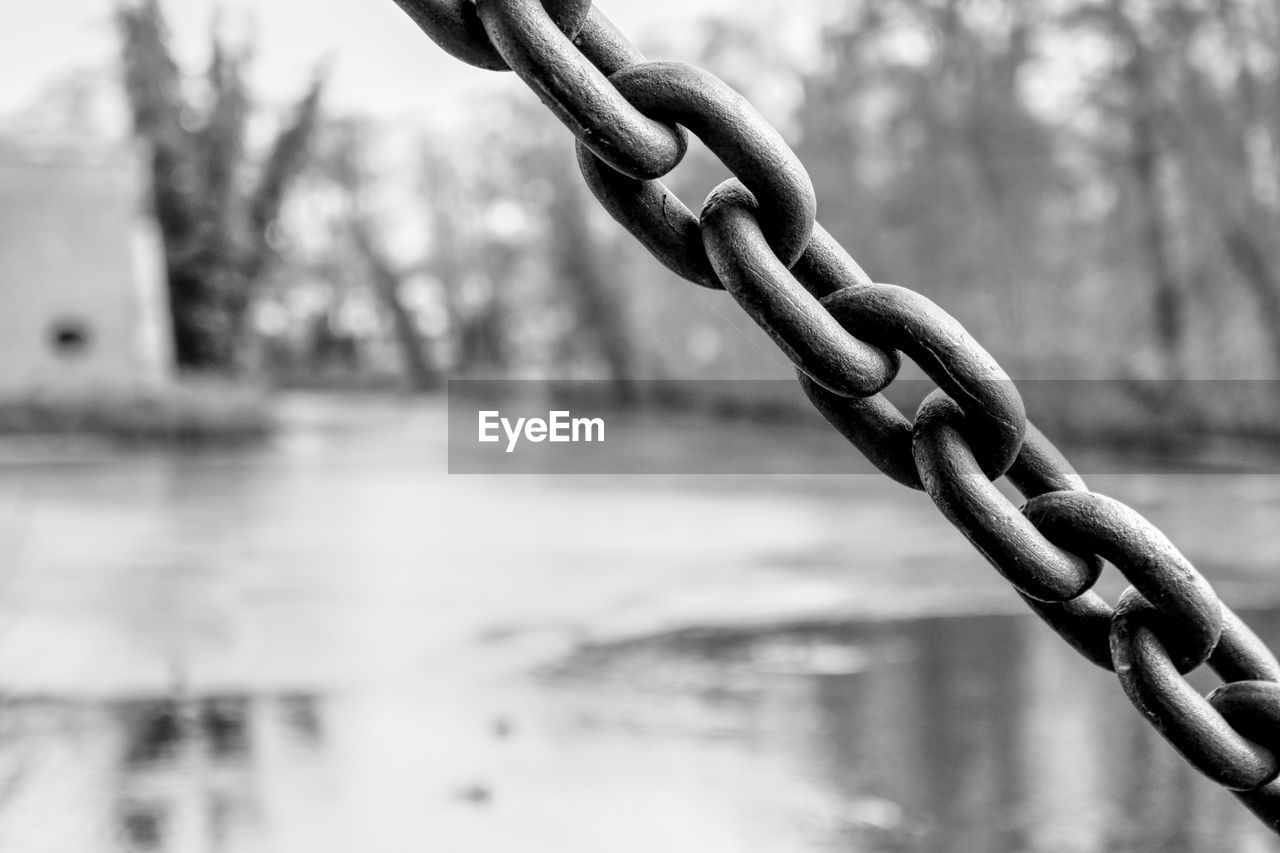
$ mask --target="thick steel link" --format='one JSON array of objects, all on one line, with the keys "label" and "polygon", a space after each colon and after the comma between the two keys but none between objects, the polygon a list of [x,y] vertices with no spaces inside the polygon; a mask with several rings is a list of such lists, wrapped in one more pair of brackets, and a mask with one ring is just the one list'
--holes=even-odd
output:
[{"label": "thick steel link", "polygon": [[912,455],[913,425],[894,404],[881,394],[866,398],[853,398],[833,393],[801,372],[797,373],[800,384],[810,402],[821,415],[879,471],[902,485],[918,490],[924,489]]},{"label": "thick steel link", "polygon": [[711,266],[702,242],[699,220],[678,197],[659,180],[637,180],[622,174],[603,162],[579,141],[576,150],[579,168],[591,192],[613,219],[620,224],[663,265],[684,279],[708,289],[724,289]]},{"label": "thick steel link", "polygon": [[1023,446],[1014,464],[1006,473],[1006,478],[1024,497],[1029,498],[1056,491],[1089,491],[1085,481],[1063,454],[1032,422],[1028,419]]},{"label": "thick steel link", "polygon": [[1280,662],[1253,630],[1230,608],[1222,604],[1223,634],[1209,661],[1210,666],[1225,682],[1254,681],[1267,681],[1280,682]]},{"label": "thick steel link", "polygon": [[1223,626],[1222,606],[1211,586],[1161,531],[1135,510],[1111,498],[1091,492],[1065,491],[1048,493],[1029,500],[1022,511],[1050,542],[1079,555],[1096,554],[1116,566],[1125,577],[1167,620],[1161,632],[1180,672],[1188,672],[1208,660],[1220,638]]},{"label": "thick steel link", "polygon": [[[1023,596],[1032,609],[1065,640],[1085,657],[1103,669],[1114,671],[1110,645],[1110,630],[1115,610],[1094,592],[1088,592],[1076,599],[1062,603],[1042,602]],[[1280,680],[1280,665],[1266,646],[1238,616],[1224,604],[1222,608],[1223,629],[1217,645],[1209,659],[1209,666],[1226,681],[1258,679],[1267,680]]]},{"label": "thick steel link", "polygon": [[1279,780],[1256,790],[1244,792],[1232,792],[1267,828],[1280,835],[1280,780]]},{"label": "thick steel link", "polygon": [[657,178],[670,172],[683,158],[687,144],[683,131],[647,116],[635,107],[556,25],[538,0],[480,0],[477,9],[485,30],[503,59],[582,144],[618,171],[636,178]]},{"label": "thick steel link", "polygon": [[872,285],[872,279],[852,257],[819,223],[815,223],[814,231],[807,247],[799,260],[791,267],[790,272],[811,294],[820,299],[830,295],[838,290],[850,287]]},{"label": "thick steel link", "polygon": [[[402,10],[439,46],[451,55],[473,66],[487,70],[504,71],[511,70],[491,41],[477,13],[476,2],[472,0],[395,0]],[[572,38],[585,26],[592,9],[591,0],[543,0],[546,11],[557,27]]]},{"label": "thick steel link", "polygon": [[[1275,781],[1280,743],[1280,663],[1160,532],[1131,508],[1092,493],[1054,446],[1026,420],[1020,395],[990,356],[950,316],[920,294],[872,282],[842,247],[813,220],[816,201],[808,175],[787,144],[745,99],[709,73],[676,63],[651,63],[589,2],[578,0],[467,0],[395,0],[446,51],[480,68],[513,68],[578,138],[578,162],[596,198],[662,263],[696,284],[729,291],[792,357],[805,392],[824,417],[886,474],[911,488],[925,488],[946,514],[1012,582],[1035,612],[1091,662],[1115,671],[1133,703],[1195,766],[1231,789],[1270,828],[1280,833],[1280,781]],[[685,127],[699,135],[741,181],[713,192],[699,219],[657,179],[674,168],[686,151]],[[880,392],[894,377],[904,352],[939,386],[910,421]],[[1090,588],[1103,559],[1113,562],[1134,585],[1114,611]],[[1205,661],[1228,683],[1205,699],[1179,675]],[[1029,500],[1019,514],[990,483],[1003,474]]]},{"label": "thick steel link", "polygon": [[1098,666],[1109,671],[1114,671],[1110,645],[1110,625],[1114,609],[1095,592],[1090,591],[1070,601],[1059,603],[1039,601],[1025,594],[1021,596],[1035,613],[1081,655]]},{"label": "thick steel link", "polygon": [[590,13],[578,34],[573,39],[574,44],[588,61],[607,77],[624,68],[646,61],[646,57],[616,27],[597,7],[592,6]]},{"label": "thick steel link", "polygon": [[[710,262],[701,235],[699,218],[660,181],[643,181],[632,179],[610,168],[578,142],[576,150],[579,167],[589,188],[610,216],[621,225],[658,261],[685,280],[709,289],[724,290]],[[849,253],[816,221],[808,246],[791,271],[815,297],[826,296],[838,289],[855,284],[870,284],[871,280]]]},{"label": "thick steel link", "polygon": [[865,343],[847,333],[809,290],[783,265],[766,242],[756,217],[757,199],[735,178],[714,189],[704,206],[701,219],[703,241],[717,277],[742,308],[765,331],[800,370],[835,393],[862,397],[876,394],[892,382],[901,366],[898,352],[886,351]]},{"label": "thick steel link", "polygon": [[[1226,684],[1209,695],[1208,702],[1237,732],[1275,754],[1280,755],[1280,685],[1272,678],[1264,680],[1241,680]],[[1280,831],[1280,782],[1273,782],[1254,790],[1235,793],[1241,802],[1273,830]]]},{"label": "thick steel link", "polygon": [[1115,671],[1126,694],[1134,705],[1163,736],[1195,767],[1218,783],[1233,790],[1254,790],[1275,780],[1280,773],[1280,763],[1274,753],[1238,733],[1209,701],[1184,680],[1157,632],[1166,616],[1131,586],[1122,596],[1112,621],[1111,645]]},{"label": "thick steel link", "polygon": [[1091,588],[1103,570],[1101,559],[1093,555],[1082,558],[1049,542],[1023,514],[999,490],[982,471],[961,431],[965,417],[958,404],[940,391],[934,391],[921,405],[915,419],[913,453],[924,489],[942,513],[999,572],[1020,592],[1037,600],[1061,602],[1077,598]]},{"label": "thick steel link", "polygon": [[[767,242],[785,266],[793,266],[807,247],[815,226],[816,196],[809,175],[784,139],[744,97],[714,75],[690,65],[674,62],[651,62],[627,68],[609,77],[609,82],[644,114],[665,123],[682,125],[699,138],[750,191],[758,202],[757,217]],[[643,192],[634,187],[622,189],[623,200],[643,199],[651,217],[666,210],[676,198],[660,183]],[[678,206],[674,215],[683,223],[676,233],[683,239],[698,242],[686,223],[694,217],[685,209],[683,217]],[[618,181],[588,179],[595,189],[606,193],[619,185]],[[615,200],[605,207],[625,213],[627,206]]]},{"label": "thick steel link", "polygon": [[[900,350],[913,360],[946,394],[957,401],[966,418],[962,429],[985,475],[994,481],[1008,470],[1021,450],[1026,428],[1026,416],[1021,396],[997,362],[969,334],[959,322],[923,295],[894,285],[878,284],[841,289],[823,299],[822,303],[843,328],[858,338],[884,350]],[[896,422],[881,397],[852,403],[847,407],[855,422],[864,411],[868,414],[868,425],[877,427]]]},{"label": "thick steel link", "polygon": [[[906,487],[919,490],[923,488],[913,455],[914,426],[891,401],[880,395],[864,399],[855,399],[832,393],[802,373],[797,376],[811,403],[833,427],[882,473]],[[1084,482],[1058,449],[1028,420],[1023,445],[1014,463],[1006,472],[1007,477],[1023,495],[1029,497],[1051,491],[1078,489],[1085,490]]]},{"label": "thick steel link", "polygon": [[1210,705],[1241,735],[1275,753],[1280,753],[1280,684],[1273,680],[1242,680],[1228,683],[1217,689],[1207,697]]}]

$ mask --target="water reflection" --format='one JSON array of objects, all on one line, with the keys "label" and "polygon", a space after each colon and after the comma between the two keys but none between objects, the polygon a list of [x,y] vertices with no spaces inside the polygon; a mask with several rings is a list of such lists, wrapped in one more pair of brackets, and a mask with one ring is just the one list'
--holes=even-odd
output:
[{"label": "water reflection", "polygon": [[[435,748],[469,726],[492,746],[484,772],[415,802],[425,820],[410,831],[403,822],[383,837],[414,845],[448,841],[448,850],[650,850],[664,838],[684,840],[663,849],[785,853],[925,851],[1044,853],[1274,851],[1280,846],[1226,794],[1188,768],[1130,709],[1110,676],[1085,664],[1031,617],[986,616],[798,627],[780,631],[696,630],[588,649],[542,671],[504,715],[435,727],[422,706],[396,734],[405,757],[399,784],[427,775],[446,753],[420,749],[414,735]],[[175,853],[343,849],[331,830],[333,813],[352,810],[351,798],[317,796],[325,780],[340,779],[358,765],[331,741],[334,724],[356,754],[376,750],[387,711],[331,719],[331,699],[307,693],[182,693],[94,702],[11,696],[0,701],[0,842],[5,850],[114,850],[120,853]],[[1265,638],[1280,639],[1280,613],[1249,614]],[[623,825],[633,837],[599,846]]]},{"label": "water reflection", "polygon": [[[806,838],[808,851],[1182,851],[1280,850],[1279,846],[1230,796],[1186,766],[1133,711],[1110,675],[1083,662],[1033,619],[1006,615],[976,618],[941,618],[889,624],[818,626],[779,633],[694,631],[586,652],[547,676],[575,712],[562,720],[564,738],[611,742],[679,737],[689,742],[689,697],[713,713],[697,722],[704,753],[719,752],[706,744],[730,740],[743,755],[770,751],[806,768],[798,780],[811,794],[798,799],[783,771],[772,780],[783,806],[772,817]],[[1280,617],[1272,613],[1248,616],[1270,642],[1280,638]],[[735,777],[730,798],[761,781]],[[778,697],[791,706],[779,714]]]},{"label": "water reflection", "polygon": [[[257,853],[440,850],[456,853],[831,853],[835,851],[1280,851],[1233,799],[1193,773],[1136,717],[1108,675],[1089,666],[1032,618],[991,617],[849,624],[846,617],[1021,606],[924,497],[880,478],[565,478],[446,478],[443,412],[406,403],[352,406],[302,399],[276,446],[205,454],[109,453],[77,462],[27,460],[0,475],[0,849],[4,853]],[[1280,551],[1280,477],[1149,476],[1094,483],[1148,513],[1210,576],[1227,601],[1264,601],[1277,593],[1272,556]],[[670,624],[776,624],[839,614],[847,621],[786,631],[694,631],[573,653],[584,637],[652,635]],[[1275,614],[1250,618],[1280,648]]]},{"label": "water reflection", "polygon": [[267,698],[242,695],[216,695],[203,697],[151,699],[122,702],[114,708],[125,738],[117,807],[124,849],[142,852],[234,849],[233,840],[253,836],[256,825],[264,819],[261,781],[274,746],[286,745],[295,754],[320,748],[318,699],[314,696],[294,695]]},{"label": "water reflection", "polygon": [[252,695],[228,694],[117,699],[101,703],[11,696],[0,699],[5,738],[0,743],[0,773],[7,796],[0,800],[0,837],[6,850],[73,849],[150,853],[195,853],[258,848],[262,827],[273,818],[272,786],[309,767],[323,751],[321,699],[305,694]]}]

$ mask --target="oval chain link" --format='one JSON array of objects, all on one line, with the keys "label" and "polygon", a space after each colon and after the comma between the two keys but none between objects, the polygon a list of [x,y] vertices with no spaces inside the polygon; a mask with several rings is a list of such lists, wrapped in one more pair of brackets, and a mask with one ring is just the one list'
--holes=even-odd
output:
[{"label": "oval chain link", "polygon": [[768,333],[799,370],[837,394],[860,397],[874,395],[894,381],[900,366],[900,355],[894,350],[885,351],[848,335],[808,288],[793,276],[768,245],[758,222],[756,198],[735,178],[715,189],[705,203],[700,221],[703,241],[717,277],[748,315]]},{"label": "oval chain link", "polygon": [[[958,321],[922,294],[895,285],[877,284],[839,289],[822,300],[822,304],[847,332],[884,350],[899,350],[912,359],[947,395],[956,401],[964,415],[962,429],[980,464],[988,479],[997,479],[1010,468],[1021,449],[1026,431],[1026,415],[1021,396],[997,362],[974,340]],[[850,401],[850,410],[859,411],[861,401]]]},{"label": "oval chain link", "polygon": [[1219,640],[1223,628],[1222,605],[1210,585],[1162,532],[1136,511],[1114,499],[1091,492],[1067,491],[1044,494],[1028,500],[1022,512],[1050,542],[1079,555],[1098,555],[1117,567],[1129,582],[1166,618],[1162,633],[1165,647],[1174,655],[1178,672],[1188,672],[1208,660]]},{"label": "oval chain link", "polygon": [[1237,731],[1211,703],[1183,679],[1164,642],[1160,639],[1166,614],[1147,601],[1137,589],[1130,587],[1122,596],[1111,622],[1110,641],[1115,671],[1128,698],[1158,731],[1196,768],[1223,786],[1236,791],[1254,790],[1275,780],[1280,771],[1275,754]]},{"label": "oval chain link", "polygon": [[[402,10],[439,46],[451,55],[473,66],[487,70],[506,71],[510,68],[493,44],[479,17],[475,0],[395,0]],[[591,16],[593,6],[590,0],[546,0],[543,4],[550,18],[559,29],[571,38],[577,35]]]},{"label": "oval chain link", "polygon": [[1102,560],[1095,556],[1081,557],[1048,541],[1026,516],[1012,504],[982,471],[962,433],[966,417],[957,402],[937,390],[918,409],[914,427],[913,454],[924,489],[942,513],[1020,593],[1042,601],[1066,601],[1079,597],[1092,587],[1102,571]]},{"label": "oval chain link", "polygon": [[[815,228],[816,194],[807,172],[785,140],[746,99],[714,75],[693,66],[676,62],[649,62],[623,69],[610,77],[608,81],[642,113],[660,121],[685,127],[702,141],[756,198],[758,206],[757,216],[769,246],[787,268],[801,257]],[[651,190],[658,207],[648,206],[649,216],[658,215],[677,198],[659,183]],[[689,239],[701,240],[696,231],[680,230]]]},{"label": "oval chain link", "polygon": [[[598,69],[554,22],[538,0],[481,0],[477,7],[480,19],[491,41],[504,60],[581,143],[616,170],[636,178],[657,178],[673,170],[684,157],[687,144],[684,131],[646,116]],[[613,77],[641,66],[632,65],[615,72]]]}]

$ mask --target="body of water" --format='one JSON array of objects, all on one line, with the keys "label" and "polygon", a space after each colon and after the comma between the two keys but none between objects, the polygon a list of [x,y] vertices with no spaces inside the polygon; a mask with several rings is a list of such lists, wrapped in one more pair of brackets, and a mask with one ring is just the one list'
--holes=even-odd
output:
[{"label": "body of water", "polygon": [[[451,853],[951,851],[1272,851],[1280,847],[1229,795],[1184,766],[1127,704],[1112,676],[1081,660],[1035,619],[922,497],[876,477],[451,477],[444,472],[444,413],[436,403],[298,398],[285,403],[283,433],[267,447],[203,452],[124,452],[94,445],[6,445],[0,467],[0,849],[10,853],[53,851],[447,851]],[[1150,474],[1094,478],[1093,487],[1133,504],[1158,522],[1274,647],[1280,646],[1278,476]]]}]

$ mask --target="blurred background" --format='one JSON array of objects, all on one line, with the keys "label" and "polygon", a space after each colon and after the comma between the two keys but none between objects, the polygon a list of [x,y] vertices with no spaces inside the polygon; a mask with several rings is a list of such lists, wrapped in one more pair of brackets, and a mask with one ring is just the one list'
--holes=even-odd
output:
[{"label": "blurred background", "polygon": [[[852,449],[787,439],[825,429],[793,383],[776,383],[778,398],[698,411],[722,442],[688,448],[689,432],[662,426],[680,402],[632,399],[636,380],[785,380],[790,365],[727,297],[679,282],[606,217],[578,177],[569,136],[514,76],[465,67],[435,47],[391,1],[69,0],[8,10],[0,37],[0,849],[7,851],[684,851],[1271,851],[1280,846],[1225,793],[1185,767],[1128,705],[1112,677],[1073,656],[921,496],[877,477],[800,474]],[[1037,422],[1091,460],[1091,487],[1130,503],[1158,523],[1274,647],[1280,644],[1280,478],[1280,203],[1280,10],[1268,0],[758,0],[652,0],[602,9],[651,56],[702,64],[748,96],[793,144],[818,186],[819,218],[875,278],[921,290],[962,321],[1016,380],[1087,380],[1088,394],[1037,381],[1028,409]],[[448,476],[445,384],[454,378],[598,379],[650,414],[654,447],[727,457],[742,432],[808,461],[771,476]],[[668,182],[692,208],[727,174],[697,144]]]}]

